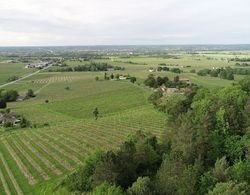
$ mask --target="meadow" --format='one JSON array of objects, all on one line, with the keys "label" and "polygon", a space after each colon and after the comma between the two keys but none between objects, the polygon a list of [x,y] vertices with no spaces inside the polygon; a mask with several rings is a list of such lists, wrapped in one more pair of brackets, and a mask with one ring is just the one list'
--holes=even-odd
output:
[{"label": "meadow", "polygon": [[[35,91],[36,97],[25,101],[8,103],[8,107],[14,112],[25,116],[36,127],[23,129],[4,130],[0,128],[0,194],[69,194],[63,189],[54,191],[59,182],[68,174],[84,161],[85,155],[98,146],[102,150],[115,149],[130,134],[138,130],[149,132],[160,138],[166,128],[165,114],[156,110],[147,100],[153,91],[143,85],[143,80],[148,76],[150,67],[156,68],[160,63],[177,64],[183,71],[180,75],[181,78],[187,78],[196,84],[211,88],[231,85],[234,81],[223,80],[219,78],[203,77],[190,73],[190,69],[194,69],[198,70],[204,68],[234,66],[234,62],[229,62],[225,59],[236,56],[233,54],[224,52],[219,54],[192,54],[182,53],[176,54],[179,59],[168,59],[158,56],[140,55],[127,58],[119,56],[113,56],[108,59],[93,60],[97,62],[105,62],[109,64],[125,67],[125,71],[113,71],[114,74],[129,74],[138,78],[135,84],[128,81],[103,80],[104,72],[51,72],[47,70],[9,86],[5,88],[18,90],[19,94],[24,95],[29,88]],[[24,64],[17,63],[0,63],[0,84],[5,83],[7,78],[13,75],[23,76],[34,70],[24,68]],[[154,72],[155,75],[167,76],[172,79],[177,74],[169,72]],[[101,115],[96,121],[93,115],[93,110],[97,107]],[[81,62],[69,60],[65,62],[71,67]],[[191,65],[191,68],[181,68],[185,65]],[[101,79],[98,81],[94,80],[97,75]],[[236,81],[242,77],[238,76]],[[249,53],[244,53],[245,57]]]}]

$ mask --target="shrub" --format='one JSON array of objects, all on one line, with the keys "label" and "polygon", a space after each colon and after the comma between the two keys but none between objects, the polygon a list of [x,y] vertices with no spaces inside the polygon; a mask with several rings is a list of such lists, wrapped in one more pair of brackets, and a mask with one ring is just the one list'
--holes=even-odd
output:
[{"label": "shrub", "polygon": [[3,109],[7,107],[7,104],[5,100],[4,99],[0,99],[0,109]]}]

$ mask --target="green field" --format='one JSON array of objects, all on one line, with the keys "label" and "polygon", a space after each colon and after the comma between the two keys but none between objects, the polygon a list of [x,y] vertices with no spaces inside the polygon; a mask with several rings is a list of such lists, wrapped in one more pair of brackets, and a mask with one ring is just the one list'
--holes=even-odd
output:
[{"label": "green field", "polygon": [[[110,64],[125,67],[125,71],[114,71],[114,73],[127,74],[137,77],[135,85],[128,81],[103,81],[104,72],[73,72],[69,73],[49,72],[45,71],[6,87],[6,89],[16,89],[21,94],[25,94],[28,89],[34,89],[36,97],[25,101],[8,103],[8,107],[12,111],[25,116],[32,124],[36,124],[37,128],[20,129],[5,131],[0,128],[0,194],[68,194],[64,189],[54,192],[53,190],[64,176],[69,173],[81,163],[87,153],[97,147],[104,149],[115,149],[130,134],[138,130],[142,130],[154,134],[160,138],[166,127],[165,114],[158,111],[148,102],[148,97],[153,91],[143,85],[143,80],[148,76],[150,67],[157,67],[159,63],[178,64],[183,71],[180,75],[181,78],[189,78],[193,83],[207,87],[220,87],[230,85],[235,81],[224,80],[219,78],[203,77],[190,73],[190,69],[198,70],[204,68],[234,66],[232,62],[228,63],[226,58],[236,57],[232,54],[224,52],[217,54],[188,54],[180,52],[176,54],[180,59],[167,59],[157,56],[149,56],[143,55],[126,58],[118,56],[103,60],[95,60],[95,62],[106,62]],[[15,75],[20,76],[25,75],[32,71],[24,68],[24,64],[0,63],[0,84],[4,84],[9,77]],[[152,74],[173,78],[177,74],[169,72],[156,73]],[[98,107],[101,117],[96,121],[93,116],[93,109]],[[67,64],[74,66],[81,62],[67,60]],[[191,65],[191,68],[181,68],[182,65]],[[96,76],[100,77],[101,81],[94,81]],[[236,81],[243,77],[237,76]]]},{"label": "green field", "polygon": [[27,69],[25,68],[25,64],[21,63],[7,63],[4,61],[0,61],[0,85],[6,83],[8,79],[9,78],[13,76],[18,76],[18,77],[26,75],[29,73],[34,71],[35,70]]}]

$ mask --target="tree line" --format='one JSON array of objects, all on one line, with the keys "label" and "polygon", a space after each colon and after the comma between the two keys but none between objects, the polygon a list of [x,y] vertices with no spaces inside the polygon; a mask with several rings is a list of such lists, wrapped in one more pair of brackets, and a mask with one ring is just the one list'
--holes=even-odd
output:
[{"label": "tree line", "polygon": [[157,76],[157,77],[152,74],[151,74],[144,80],[144,84],[152,88],[158,88],[163,85],[170,88],[185,88],[191,84],[186,83],[188,82],[181,81],[179,76],[178,75],[174,77],[173,81],[170,80],[167,76],[163,77]]},{"label": "tree line", "polygon": [[125,68],[123,67],[110,65],[106,63],[101,63],[91,62],[90,64],[80,65],[73,67],[66,66],[68,67],[63,67],[55,69],[51,69],[48,71],[55,72],[79,72],[96,71],[108,71],[109,69],[116,70],[125,70]]}]

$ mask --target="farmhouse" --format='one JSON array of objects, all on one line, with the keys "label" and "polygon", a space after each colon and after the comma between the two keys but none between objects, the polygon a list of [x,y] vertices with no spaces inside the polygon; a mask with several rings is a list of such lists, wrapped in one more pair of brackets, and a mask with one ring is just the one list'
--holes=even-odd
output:
[{"label": "farmhouse", "polygon": [[14,113],[0,113],[0,125],[2,125],[8,122],[14,124],[12,125],[16,125],[19,121],[17,118],[16,114]]},{"label": "farmhouse", "polygon": [[179,93],[179,89],[175,88],[167,88],[166,91],[167,94],[170,94]]},{"label": "farmhouse", "polygon": [[162,84],[160,87],[161,91],[164,92],[167,90],[167,86],[166,88],[165,84]]},{"label": "farmhouse", "polygon": [[128,78],[125,76],[119,76],[119,80],[126,80]]},{"label": "farmhouse", "polygon": [[154,72],[156,71],[152,68],[149,68],[149,72]]},{"label": "farmhouse", "polygon": [[189,84],[191,84],[191,81],[189,79],[185,78],[180,78],[179,81]]}]

